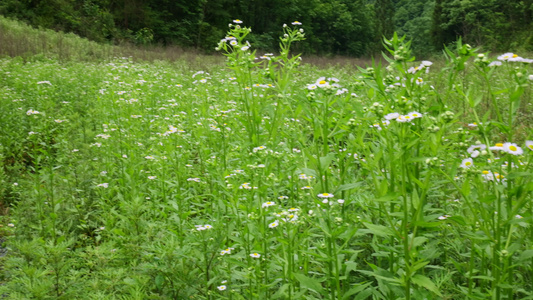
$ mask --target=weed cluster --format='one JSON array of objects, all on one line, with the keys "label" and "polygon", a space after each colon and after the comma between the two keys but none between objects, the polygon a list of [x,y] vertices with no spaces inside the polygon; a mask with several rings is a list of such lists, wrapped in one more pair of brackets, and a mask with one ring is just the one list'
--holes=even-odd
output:
[{"label": "weed cluster", "polygon": [[8,255],[2,259],[3,269],[1,291],[16,299],[462,299],[533,299],[533,179],[533,137],[531,129],[531,97],[533,78],[530,60],[509,53],[495,59],[459,42],[454,49],[447,49],[447,61],[443,67],[429,61],[414,62],[409,43],[397,36],[385,41],[387,67],[375,63],[369,68],[321,70],[300,64],[302,58],[290,55],[290,45],[306,37],[298,22],[285,27],[280,42],[280,54],[257,55],[246,39],[251,30],[236,19],[217,48],[228,58],[226,67],[192,72],[187,65],[163,63],[136,63],[125,58],[103,63],[59,63],[49,60],[24,63],[21,59],[1,59],[0,197],[3,209],[12,208],[3,218],[0,237],[7,238]]}]

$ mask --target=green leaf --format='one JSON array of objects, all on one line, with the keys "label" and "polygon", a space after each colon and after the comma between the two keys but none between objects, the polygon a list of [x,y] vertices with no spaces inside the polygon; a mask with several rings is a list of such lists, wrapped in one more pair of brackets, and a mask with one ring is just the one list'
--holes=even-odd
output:
[{"label": "green leaf", "polygon": [[331,163],[335,158],[335,154],[333,153],[328,153],[326,156],[322,157],[320,157],[320,168],[323,170],[327,169]]},{"label": "green leaf", "polygon": [[286,291],[288,290],[289,286],[289,284],[287,283],[283,285],[276,291],[276,292],[272,297],[272,299],[285,299],[287,298],[287,294]]},{"label": "green leaf", "polygon": [[458,224],[463,226],[467,224],[463,216],[457,215],[459,216],[452,216],[447,218],[448,221],[452,221]]},{"label": "green leaf", "polygon": [[374,199],[374,201],[381,202],[388,202],[397,199],[399,195],[398,193],[390,193],[388,194],[383,196],[376,199]]},{"label": "green leaf", "polygon": [[493,91],[492,94],[495,95],[496,95],[509,92],[509,89],[501,89],[503,90]]},{"label": "green leaf", "polygon": [[157,274],[155,278],[155,284],[158,289],[162,289],[161,288],[163,285],[165,279],[163,275],[161,274]]},{"label": "green leaf", "polygon": [[357,285],[353,287],[349,290],[343,295],[342,299],[353,299],[349,296],[355,295],[353,294],[359,293],[367,288],[371,283],[370,282],[362,285]]},{"label": "green leaf", "polygon": [[425,288],[434,293],[440,296],[442,296],[442,295],[435,284],[427,277],[423,275],[417,274],[411,278],[412,282],[415,284]]},{"label": "green leaf", "polygon": [[329,237],[331,237],[331,231],[326,223],[323,219],[324,218],[320,218],[319,220],[319,224],[318,225],[323,232]]},{"label": "green leaf", "polygon": [[319,281],[315,279],[299,273],[294,273],[294,277],[298,280],[303,287],[309,289],[313,290],[320,294],[322,294],[323,290],[323,288]]},{"label": "green leaf", "polygon": [[465,196],[469,196],[470,194],[470,182],[469,180],[465,180],[463,185],[461,189],[462,194]]},{"label": "green leaf", "polygon": [[411,202],[413,207],[417,209],[419,209],[418,208],[420,204],[420,199],[418,193],[416,189],[413,189],[413,192],[411,194]]},{"label": "green leaf", "polygon": [[473,276],[472,279],[479,279],[483,280],[494,281],[495,278],[491,276],[486,276],[480,275],[478,276]]},{"label": "green leaf", "polygon": [[531,250],[526,250],[521,253],[518,259],[519,261],[523,261],[529,259],[533,257],[533,249]]},{"label": "green leaf", "polygon": [[342,129],[340,129],[336,131],[329,134],[328,137],[329,138],[333,137],[339,134],[346,132],[346,130]]},{"label": "green leaf", "polygon": [[367,299],[369,296],[373,294],[374,290],[372,289],[367,289],[357,295],[353,300],[360,300]]},{"label": "green leaf", "polygon": [[425,260],[424,260],[420,260],[412,264],[411,268],[411,272],[413,272],[413,273],[427,265],[430,262]]},{"label": "green leaf", "polygon": [[317,174],[315,170],[313,169],[305,168],[301,168],[303,169],[300,169],[296,171],[297,175],[302,174],[302,173],[308,175],[310,175],[316,178],[317,176]]},{"label": "green leaf", "polygon": [[358,183],[354,183],[344,184],[338,187],[334,192],[334,194],[337,193],[347,190],[355,189],[356,188],[360,186],[361,186],[362,182],[356,182]]},{"label": "green leaf", "polygon": [[353,271],[357,270],[358,266],[356,262],[351,261],[347,261],[344,263],[346,266],[346,268],[344,272],[348,277],[350,273],[352,271]]},{"label": "green leaf", "polygon": [[388,227],[380,225],[377,225],[369,223],[364,222],[363,224],[375,235],[383,237],[393,236],[394,234],[394,232]]}]

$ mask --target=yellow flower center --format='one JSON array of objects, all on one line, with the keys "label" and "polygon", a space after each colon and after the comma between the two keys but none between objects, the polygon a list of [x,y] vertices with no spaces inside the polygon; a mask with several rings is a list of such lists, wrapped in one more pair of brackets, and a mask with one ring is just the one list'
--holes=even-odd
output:
[{"label": "yellow flower center", "polygon": [[472,163],[469,161],[465,162],[466,167],[467,166],[470,166]]},{"label": "yellow flower center", "polygon": [[533,150],[533,144],[529,145],[527,147]]},{"label": "yellow flower center", "polygon": [[481,172],[485,175],[488,175],[489,173],[489,171],[485,170]]},{"label": "yellow flower center", "polygon": [[517,54],[512,54],[514,55],[511,57],[515,58],[519,56]]},{"label": "yellow flower center", "polygon": [[503,143],[496,143],[496,146],[499,147],[503,147]]},{"label": "yellow flower center", "polygon": [[320,84],[326,84],[326,82],[327,81],[323,80],[318,83]]},{"label": "yellow flower center", "polygon": [[517,151],[517,147],[513,145],[512,145],[508,147],[510,148],[509,149],[512,151]]}]

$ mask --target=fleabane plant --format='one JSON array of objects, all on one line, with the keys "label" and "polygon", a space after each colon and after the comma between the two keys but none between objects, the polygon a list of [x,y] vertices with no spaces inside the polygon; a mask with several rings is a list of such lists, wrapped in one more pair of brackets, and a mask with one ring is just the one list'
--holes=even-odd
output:
[{"label": "fleabane plant", "polygon": [[386,41],[386,62],[376,62],[362,69],[301,66],[300,55],[294,53],[295,43],[305,38],[305,24],[295,21],[283,26],[278,53],[257,54],[250,40],[251,31],[237,18],[217,47],[227,60],[223,65],[203,65],[198,71],[193,63],[141,63],[127,57],[93,64],[0,59],[0,209],[10,214],[0,217],[0,265],[2,272],[0,294],[13,299],[267,299],[532,299],[533,265],[533,142],[530,101],[533,85],[530,60],[510,52],[497,57],[457,42],[446,59],[415,61],[406,38],[394,36]]},{"label": "fleabane plant", "polygon": [[251,44],[245,38],[252,32],[251,28],[242,26],[241,27],[242,21],[237,19],[233,21],[234,23],[229,23],[229,30],[227,34],[219,43],[215,49],[218,51],[223,51],[225,56],[227,57],[227,63],[229,67],[236,71],[240,68],[248,69],[254,67],[255,51],[250,50]]},{"label": "fleabane plant", "polygon": [[[246,38],[251,32],[251,28],[242,26],[243,21],[236,19],[229,26],[229,30],[226,35],[219,43],[215,50],[223,52],[227,59],[227,66],[234,72],[236,81],[238,85],[242,108],[245,113],[244,125],[248,133],[250,150],[256,145],[261,144],[262,120],[261,116],[267,108],[266,103],[257,99],[258,94],[254,92],[253,88],[273,89],[279,92],[275,95],[281,100],[271,104],[277,106],[282,103],[291,82],[291,75],[300,62],[300,56],[289,57],[291,44],[304,39],[304,29],[296,28],[302,24],[296,21],[292,23],[293,27],[283,24],[283,35],[280,39],[280,55],[268,53],[256,58],[256,50],[251,50],[252,46]],[[272,116],[271,127],[264,131],[268,133],[268,138],[272,137],[280,123],[279,114],[280,108],[276,108]]]}]

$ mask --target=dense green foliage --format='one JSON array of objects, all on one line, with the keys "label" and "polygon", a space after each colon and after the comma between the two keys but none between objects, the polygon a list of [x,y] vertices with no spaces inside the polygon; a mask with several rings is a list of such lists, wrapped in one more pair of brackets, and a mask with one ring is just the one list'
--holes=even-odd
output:
[{"label": "dense green foliage", "polygon": [[45,57],[0,59],[0,240],[10,251],[0,259],[0,293],[12,299],[236,299],[377,299],[533,299],[533,135],[532,126],[533,61],[511,53],[497,57],[486,55],[460,41],[445,49],[446,57],[438,61],[415,61],[408,41],[395,35],[384,43],[387,48],[383,63],[360,69],[337,68],[319,69],[300,65],[300,56],[291,54],[289,49],[305,38],[298,25],[282,28],[279,55],[259,55],[246,42],[252,38],[249,28],[234,23],[217,46],[227,63],[195,70],[190,64],[163,62],[137,63],[128,58],[89,62],[69,61],[62,63]]},{"label": "dense green foliage", "polygon": [[451,0],[437,0],[438,5],[436,5],[433,22],[433,33],[435,38],[434,43],[438,45],[446,44],[455,40],[457,36],[461,36],[463,40],[476,45],[486,45],[495,50],[506,51],[511,48],[523,47],[529,50],[533,50],[533,0],[518,1],[486,0],[471,0],[467,1]]},{"label": "dense green foliage", "polygon": [[210,1],[206,0],[177,1],[167,0],[86,0],[82,1],[68,0],[27,1],[5,0],[0,3],[0,14],[24,20],[32,25],[75,33],[96,41],[133,42],[139,44],[157,43],[165,45],[177,45],[212,51],[212,46],[225,32],[228,24],[234,19],[241,19],[257,33],[251,41],[258,48],[269,51],[277,48],[277,38],[281,32],[280,26],[297,20],[303,23],[307,38],[298,47],[301,52],[321,55],[328,54],[358,56],[375,53],[380,50],[382,37],[390,37],[394,30],[414,40],[413,49],[416,53],[427,55],[433,50],[437,50],[461,37],[467,43],[484,47],[489,50],[504,51],[511,48],[533,50],[533,0],[514,1],[494,0],[471,0],[467,1],[449,0],[295,0],[288,1],[274,0],[239,1],[235,0]]}]

